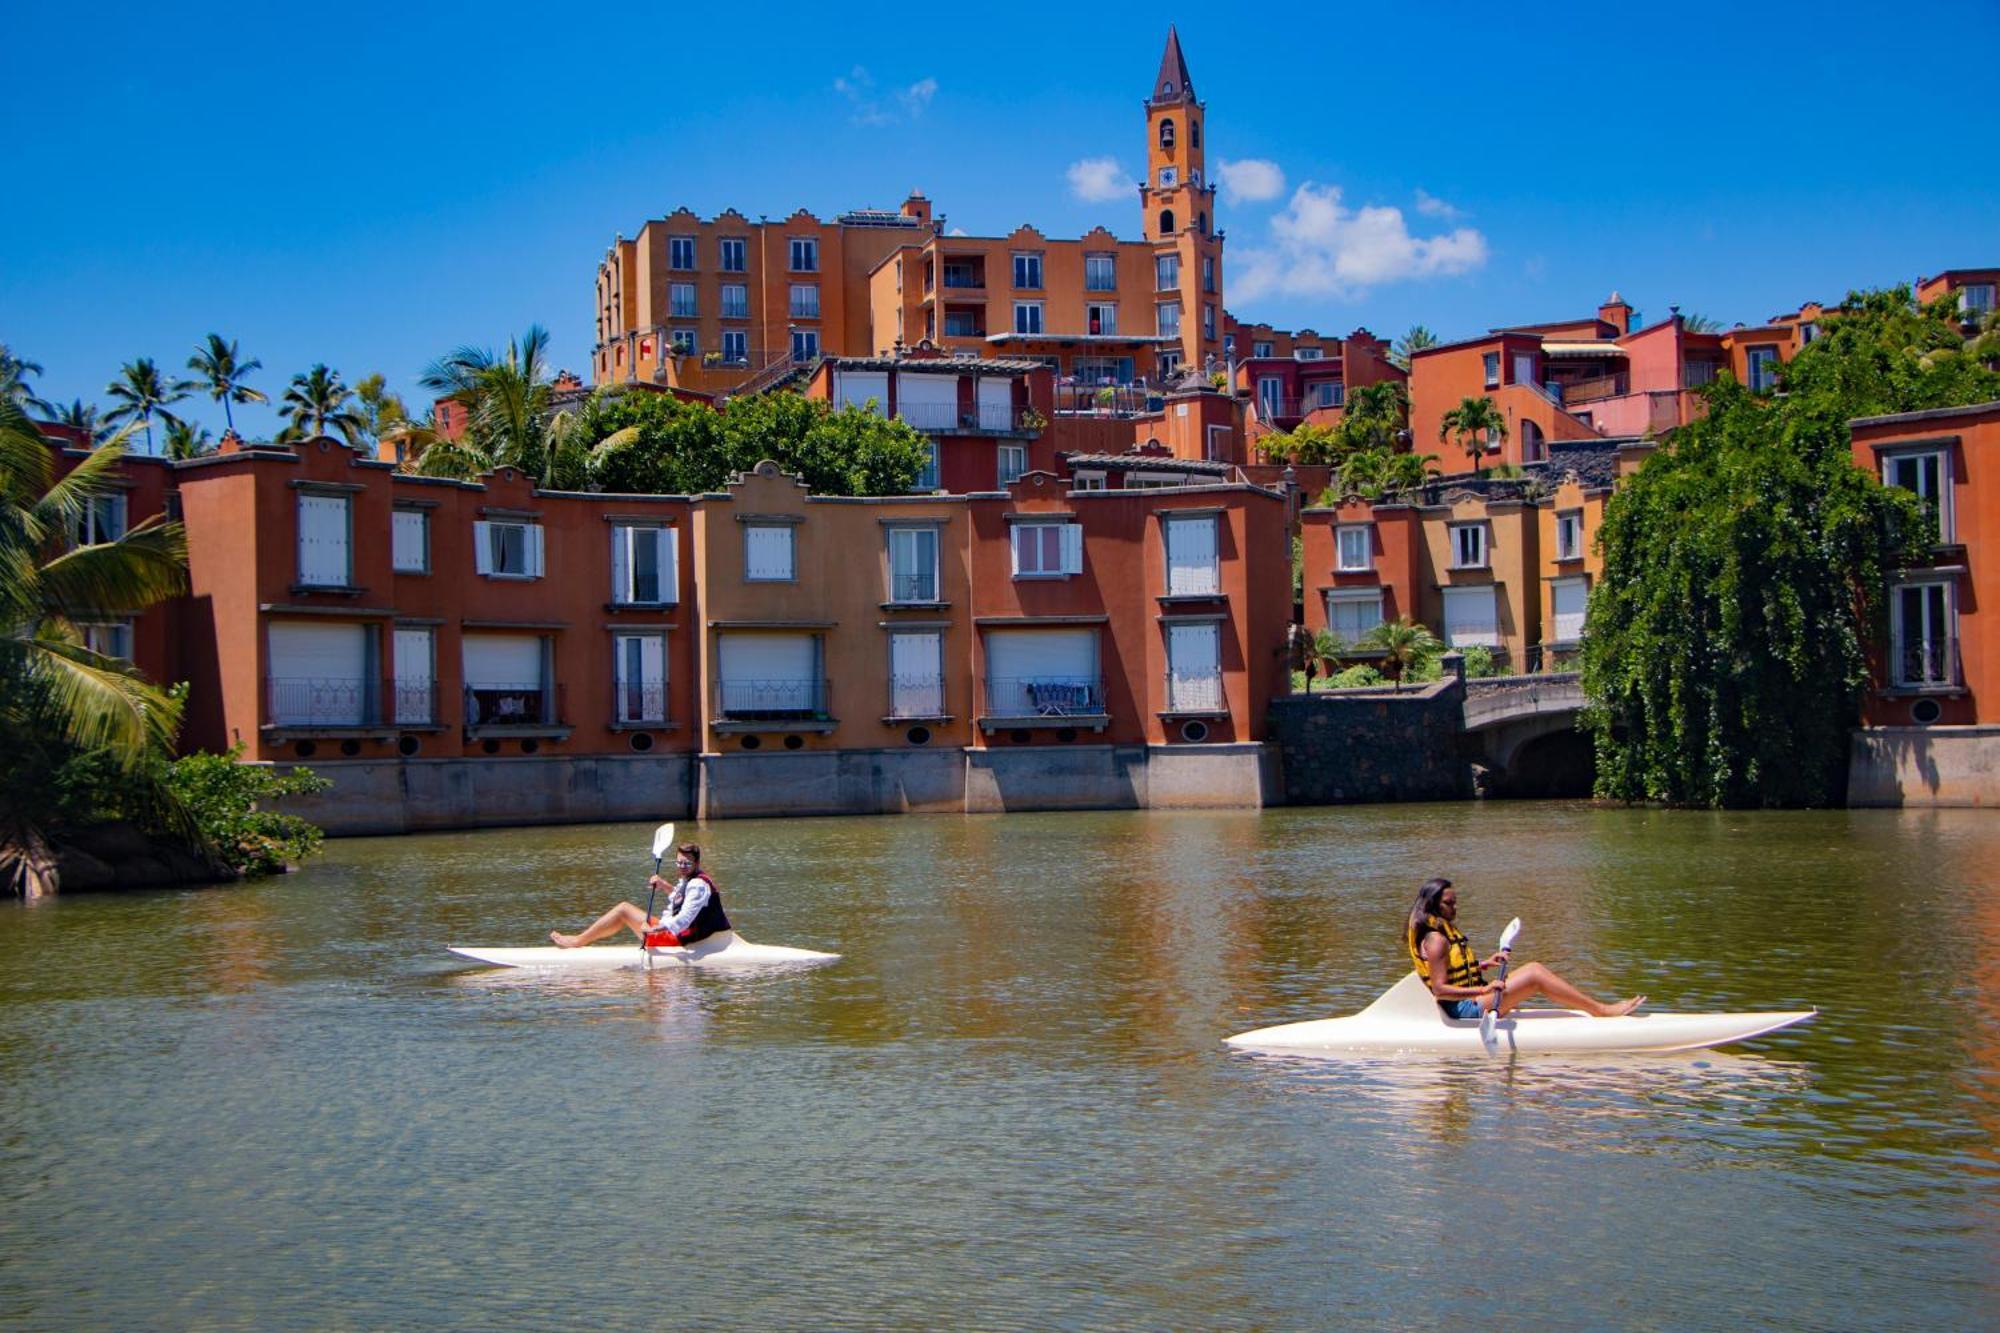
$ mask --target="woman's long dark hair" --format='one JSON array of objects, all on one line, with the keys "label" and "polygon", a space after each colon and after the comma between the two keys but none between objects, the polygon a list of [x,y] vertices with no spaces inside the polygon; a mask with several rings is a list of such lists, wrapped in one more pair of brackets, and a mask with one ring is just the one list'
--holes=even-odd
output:
[{"label": "woman's long dark hair", "polygon": [[1445,890],[1452,887],[1452,883],[1448,878],[1434,877],[1424,883],[1418,892],[1415,902],[1406,920],[1406,937],[1414,946],[1427,918],[1436,915],[1439,900]]}]

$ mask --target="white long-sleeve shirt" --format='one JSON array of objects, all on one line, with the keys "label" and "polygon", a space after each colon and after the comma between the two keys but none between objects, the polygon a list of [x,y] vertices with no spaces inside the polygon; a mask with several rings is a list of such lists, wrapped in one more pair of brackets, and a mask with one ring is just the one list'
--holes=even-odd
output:
[{"label": "white long-sleeve shirt", "polygon": [[711,893],[707,879],[688,877],[677,880],[667,903],[668,914],[662,917],[658,925],[679,935],[689,929],[697,916],[710,899]]}]

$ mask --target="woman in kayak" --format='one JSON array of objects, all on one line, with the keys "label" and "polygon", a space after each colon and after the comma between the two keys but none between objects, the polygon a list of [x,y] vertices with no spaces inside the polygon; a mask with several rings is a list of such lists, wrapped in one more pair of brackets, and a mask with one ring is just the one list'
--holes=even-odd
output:
[{"label": "woman in kayak", "polygon": [[645,911],[627,901],[619,903],[575,936],[551,930],[549,939],[560,948],[583,947],[627,929],[632,930],[646,947],[671,947],[688,945],[732,929],[713,881],[700,867],[701,850],[696,843],[684,843],[676,849],[677,882],[670,884],[656,873],[648,882],[653,891],[667,890],[666,911],[660,917],[649,917]]},{"label": "woman in kayak", "polygon": [[1485,981],[1483,968],[1499,966],[1503,956],[1499,952],[1482,961],[1455,923],[1457,900],[1450,880],[1436,877],[1423,884],[1406,924],[1406,944],[1418,975],[1425,980],[1446,1017],[1474,1021],[1492,1007],[1502,1016],[1538,994],[1566,1008],[1578,1009],[1602,1018],[1627,1015],[1644,1003],[1644,995],[1609,1004],[1591,998],[1541,963],[1528,963],[1509,970],[1504,983]]}]

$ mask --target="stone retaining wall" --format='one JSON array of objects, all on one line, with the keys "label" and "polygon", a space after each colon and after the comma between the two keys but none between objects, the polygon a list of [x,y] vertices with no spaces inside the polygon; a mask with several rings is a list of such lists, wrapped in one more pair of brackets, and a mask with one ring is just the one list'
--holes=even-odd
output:
[{"label": "stone retaining wall", "polygon": [[1300,805],[1462,799],[1472,796],[1470,765],[1461,757],[1460,739],[1465,693],[1463,682],[1449,675],[1441,681],[1399,692],[1374,691],[1292,696],[1273,701],[1268,714],[1270,735],[1280,755],[1282,802]]},{"label": "stone retaining wall", "polygon": [[2000,807],[2000,726],[1958,726],[1862,728],[1853,733],[1850,755],[1848,803],[1849,807]]}]

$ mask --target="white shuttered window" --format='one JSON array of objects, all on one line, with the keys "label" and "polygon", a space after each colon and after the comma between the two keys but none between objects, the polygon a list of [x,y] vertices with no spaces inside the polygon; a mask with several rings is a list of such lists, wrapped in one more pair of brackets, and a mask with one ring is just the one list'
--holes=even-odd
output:
[{"label": "white shuttered window", "polygon": [[1221,711],[1224,707],[1220,658],[1220,624],[1213,622],[1192,624],[1171,624],[1168,628],[1169,690],[1168,708],[1175,711]]},{"label": "white shuttered window", "polygon": [[434,632],[431,628],[399,628],[394,631],[394,721],[400,725],[428,725],[438,720],[435,707]]},{"label": "white shuttered window", "polygon": [[321,587],[345,587],[351,585],[350,502],[348,496],[301,493],[298,498],[298,528],[299,540],[298,567],[300,584]]},{"label": "white shuttered window", "polygon": [[616,634],[614,656],[616,672],[615,691],[617,721],[625,723],[663,723],[667,720],[665,634],[653,633]]},{"label": "white shuttered window", "polygon": [[942,634],[935,632],[897,632],[890,635],[891,715],[898,718],[941,717],[945,712],[942,660]]},{"label": "white shuttered window", "polygon": [[745,578],[751,581],[789,581],[795,578],[794,526],[789,524],[747,524],[744,529],[745,547]]},{"label": "white shuttered window", "polygon": [[1169,595],[1216,595],[1220,589],[1217,541],[1217,518],[1212,515],[1169,518],[1165,523]]},{"label": "white shuttered window", "polygon": [[399,573],[427,573],[429,569],[428,536],[428,515],[423,509],[398,509],[392,512],[392,568]]},{"label": "white shuttered window", "polygon": [[486,577],[528,579],[543,577],[544,569],[544,548],[543,531],[539,524],[496,521],[475,522],[474,547],[476,572]]},{"label": "white shuttered window", "polygon": [[617,523],[612,529],[613,602],[620,604],[670,604],[677,601],[677,551],[674,528]]},{"label": "white shuttered window", "polygon": [[1555,580],[1550,584],[1553,607],[1553,639],[1560,643],[1579,643],[1583,636],[1587,605],[1588,586],[1585,578]]},{"label": "white shuttered window", "polygon": [[1452,647],[1479,646],[1500,647],[1500,640],[1497,611],[1497,589],[1490,585],[1443,589],[1445,642]]},{"label": "white shuttered window", "polygon": [[1012,534],[1013,574],[1017,577],[1057,577],[1082,573],[1082,529],[1079,523],[1020,523],[1013,526]]}]

